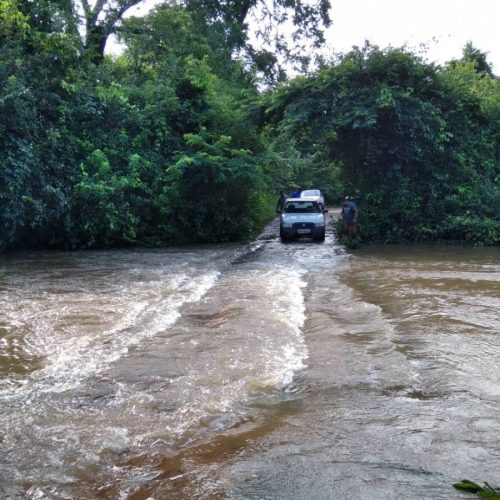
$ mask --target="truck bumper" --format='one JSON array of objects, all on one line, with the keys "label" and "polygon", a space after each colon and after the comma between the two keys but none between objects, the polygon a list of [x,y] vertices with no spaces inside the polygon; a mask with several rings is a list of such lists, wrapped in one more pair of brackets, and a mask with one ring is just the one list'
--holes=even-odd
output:
[{"label": "truck bumper", "polygon": [[289,228],[280,227],[280,237],[283,239],[293,239],[301,237],[308,238],[320,239],[324,238],[325,234],[325,226],[320,227],[314,227],[305,229],[293,227]]}]

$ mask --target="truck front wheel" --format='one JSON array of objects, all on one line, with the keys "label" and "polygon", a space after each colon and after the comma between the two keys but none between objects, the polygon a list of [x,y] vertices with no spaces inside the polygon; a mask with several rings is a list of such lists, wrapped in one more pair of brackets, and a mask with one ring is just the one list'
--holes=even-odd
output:
[{"label": "truck front wheel", "polygon": [[325,239],[325,231],[323,231],[323,232],[316,236],[314,238],[315,241],[324,241]]}]

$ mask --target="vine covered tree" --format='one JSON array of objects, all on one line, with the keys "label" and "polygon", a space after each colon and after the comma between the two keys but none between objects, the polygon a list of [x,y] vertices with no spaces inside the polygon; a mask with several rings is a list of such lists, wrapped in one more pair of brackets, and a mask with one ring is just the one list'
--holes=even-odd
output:
[{"label": "vine covered tree", "polygon": [[[324,43],[324,29],[330,26],[329,10],[331,5],[329,0],[317,0],[313,2],[301,0],[275,0],[271,2],[263,0],[186,0],[186,8],[192,14],[194,19],[202,22],[198,24],[208,30],[219,30],[227,47],[234,51],[242,51],[257,68],[272,81],[285,79],[286,75],[280,64],[280,59],[293,64],[297,64],[303,68],[307,66],[311,58],[310,54]],[[255,34],[260,43],[260,48],[249,42],[250,24],[256,25]]]},{"label": "vine covered tree", "polygon": [[119,26],[125,14],[130,8],[139,4],[145,0],[95,0],[92,3],[87,0],[75,0],[75,12],[83,11],[84,17],[84,48],[91,56],[95,61],[99,61],[103,58],[107,40],[111,34],[115,33]]}]

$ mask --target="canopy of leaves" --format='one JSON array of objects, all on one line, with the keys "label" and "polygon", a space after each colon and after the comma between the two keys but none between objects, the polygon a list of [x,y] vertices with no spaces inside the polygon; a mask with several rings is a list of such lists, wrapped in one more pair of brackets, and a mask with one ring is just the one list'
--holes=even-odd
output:
[{"label": "canopy of leaves", "polygon": [[[186,0],[186,8],[192,15],[199,29],[210,39],[215,33],[231,51],[242,54],[272,83],[286,78],[283,62],[294,65],[298,68],[307,68],[313,57],[314,51],[324,43],[324,29],[332,24],[329,16],[330,0],[305,1],[301,0],[276,0],[269,2],[262,0]],[[253,33],[260,43],[250,42],[250,23],[257,27]]]}]

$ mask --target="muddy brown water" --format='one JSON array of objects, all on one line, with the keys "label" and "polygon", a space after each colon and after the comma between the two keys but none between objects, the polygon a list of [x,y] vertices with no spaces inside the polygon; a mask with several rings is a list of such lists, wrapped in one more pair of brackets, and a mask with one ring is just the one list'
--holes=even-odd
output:
[{"label": "muddy brown water", "polygon": [[316,499],[469,498],[450,487],[454,482],[468,478],[500,485],[500,249],[430,245],[370,246],[349,253],[329,234],[324,244],[305,241],[281,244],[275,222],[253,243],[145,250],[31,253],[0,257],[0,498],[149,498]]}]

